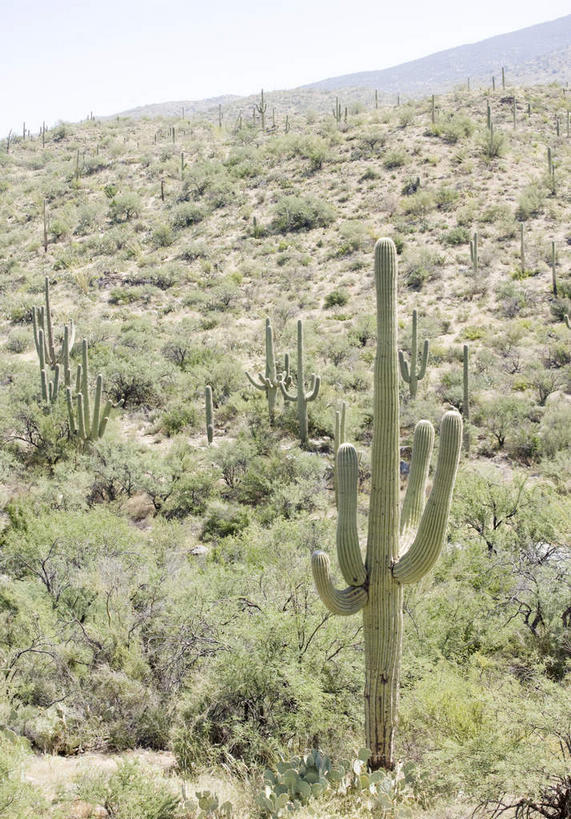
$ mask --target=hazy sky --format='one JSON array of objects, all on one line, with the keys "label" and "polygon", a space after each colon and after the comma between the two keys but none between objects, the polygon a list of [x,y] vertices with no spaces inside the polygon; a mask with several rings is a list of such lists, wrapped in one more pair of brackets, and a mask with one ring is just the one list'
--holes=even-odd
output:
[{"label": "hazy sky", "polygon": [[244,94],[295,86],[341,74],[385,68],[438,51],[561,17],[569,13],[569,0],[479,0],[471,5],[453,0],[394,0],[390,5],[384,0],[285,0],[280,4],[267,0],[44,0],[0,0],[0,137],[10,130],[21,131],[23,119],[35,132],[44,120],[50,125],[59,120],[84,119],[91,110],[98,116],[115,113],[138,105],[170,100],[197,99],[229,93]]}]

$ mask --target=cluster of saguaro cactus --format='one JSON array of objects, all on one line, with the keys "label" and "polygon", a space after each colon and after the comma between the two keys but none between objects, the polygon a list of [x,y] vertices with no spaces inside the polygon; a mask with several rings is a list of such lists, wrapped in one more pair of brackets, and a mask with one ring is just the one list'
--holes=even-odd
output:
[{"label": "cluster of saguaro cactus", "polygon": [[305,389],[304,370],[303,332],[302,321],[298,319],[297,326],[297,387],[295,395],[288,392],[288,386],[283,379],[279,383],[282,394],[285,400],[293,402],[297,402],[297,411],[299,427],[299,432],[302,445],[307,444],[308,438],[308,423],[307,404],[317,398],[320,386],[320,377],[312,373],[310,385],[307,393]]},{"label": "cluster of saguaro cactus", "polygon": [[75,339],[75,329],[72,319],[64,327],[63,338],[60,350],[56,351],[55,340],[51,312],[49,280],[46,276],[44,284],[44,306],[32,308],[34,342],[40,366],[42,400],[50,406],[56,403],[62,384],[65,388],[71,436],[84,442],[96,440],[104,434],[113,404],[108,399],[102,410],[103,375],[97,374],[92,412],[89,391],[88,346],[86,338],[82,342],[82,363],[77,366],[74,391],[72,385],[70,358]]},{"label": "cluster of saguaro cactus", "polygon": [[[44,306],[32,308],[32,314],[34,342],[39,361],[41,382],[42,399],[48,404],[54,404],[58,396],[61,377],[61,369],[63,365],[65,387],[70,386],[70,369],[69,356],[74,344],[75,332],[73,320],[64,326],[64,335],[61,350],[56,352],[51,312],[49,280],[46,276],[44,283]],[[49,376],[49,372],[53,373],[53,381]]]},{"label": "cluster of saguaro cactus", "polygon": [[403,379],[409,386],[411,399],[416,397],[418,381],[422,380],[425,376],[429,353],[429,343],[428,339],[424,340],[420,369],[417,369],[418,364],[417,345],[417,311],[413,309],[412,322],[412,333],[410,369],[407,364],[402,350],[399,350],[399,359],[400,371]]},{"label": "cluster of saguaro cactus", "polygon": [[267,399],[270,422],[274,423],[276,398],[281,382],[287,387],[291,384],[291,379],[289,361],[289,354],[286,353],[284,357],[284,370],[278,375],[277,367],[275,361],[273,339],[273,331],[270,319],[266,317],[265,330],[265,374],[257,373],[257,380],[246,371],[246,375],[251,384],[257,389],[264,391]]},{"label": "cluster of saguaro cactus", "polygon": [[333,115],[338,125],[340,125],[342,116],[342,110],[340,102],[338,96],[335,99],[335,105],[333,109]]},{"label": "cluster of saguaro cactus", "polygon": [[206,424],[207,440],[210,445],[213,441],[214,433],[213,408],[213,404],[212,389],[210,385],[205,386],[205,410]]},{"label": "cluster of saguaro cactus", "polygon": [[103,376],[99,373],[96,378],[96,385],[92,412],[89,391],[88,346],[87,339],[82,340],[82,363],[78,364],[76,373],[75,394],[70,385],[66,387],[67,405],[71,434],[84,442],[97,440],[104,434],[113,404],[108,399],[102,410],[103,384]]},{"label": "cluster of saguaro cactus", "polygon": [[366,744],[371,750],[369,765],[373,769],[394,767],[394,740],[397,721],[403,622],[403,587],[422,578],[435,563],[443,545],[462,439],[462,420],[459,412],[447,412],[442,419],[439,457],[432,491],[425,508],[425,491],[435,432],[429,421],[420,421],[415,428],[411,468],[402,513],[399,507],[399,407],[397,337],[397,265],[395,244],[389,239],[380,239],[375,246],[375,275],[377,299],[377,348],[374,378],[374,429],[372,451],[372,477],[366,558],[362,559],[357,530],[357,493],[358,467],[356,449],[350,444],[341,444],[337,457],[339,480],[339,503],[337,533],[337,550],[341,571],[348,587],[341,590],[335,588],[331,579],[329,558],[324,551],[315,551],[312,556],[313,577],[322,600],[333,613],[347,616],[363,610],[365,653],[365,710]]}]

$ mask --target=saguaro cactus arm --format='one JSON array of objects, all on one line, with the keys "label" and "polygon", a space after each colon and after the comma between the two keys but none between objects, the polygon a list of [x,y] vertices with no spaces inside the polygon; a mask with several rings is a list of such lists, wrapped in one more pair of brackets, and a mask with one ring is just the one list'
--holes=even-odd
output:
[{"label": "saguaro cactus arm", "polygon": [[450,411],[445,414],[441,422],[440,439],[440,448],[435,479],[431,494],[421,519],[417,534],[410,548],[393,567],[393,575],[398,582],[405,584],[417,581],[429,571],[437,560],[443,545],[462,441],[462,418],[458,412]]},{"label": "saguaro cactus arm", "polygon": [[279,384],[280,390],[285,400],[295,402],[293,401],[297,401],[297,394],[292,394],[288,392],[284,381],[280,381]]},{"label": "saguaro cactus arm", "polygon": [[408,478],[407,490],[402,508],[400,524],[401,542],[401,551],[405,550],[410,544],[411,538],[419,524],[425,505],[425,491],[434,441],[434,429],[431,423],[425,419],[418,422],[415,428],[412,453],[411,466]]},{"label": "saguaro cactus arm", "polygon": [[246,376],[252,385],[257,389],[264,391],[267,389],[267,380],[262,373],[257,373],[258,381],[253,378],[248,371],[244,371]]},{"label": "saguaro cactus arm", "polygon": [[339,564],[345,581],[351,586],[359,586],[365,583],[367,577],[360,550],[357,528],[357,496],[358,474],[358,460],[355,448],[350,444],[342,444],[339,448],[337,459],[338,481],[338,511],[337,534],[337,549]]},{"label": "saguaro cactus arm", "polygon": [[342,590],[338,590],[334,587],[331,579],[329,558],[325,552],[319,550],[312,553],[311,562],[314,582],[321,599],[331,612],[343,616],[347,616],[358,612],[366,604],[368,595],[363,587],[350,586]]},{"label": "saguaro cactus arm", "polygon": [[319,392],[320,386],[320,377],[313,374],[311,376],[310,386],[308,392],[305,393],[304,397],[305,401],[312,401],[316,399]]}]

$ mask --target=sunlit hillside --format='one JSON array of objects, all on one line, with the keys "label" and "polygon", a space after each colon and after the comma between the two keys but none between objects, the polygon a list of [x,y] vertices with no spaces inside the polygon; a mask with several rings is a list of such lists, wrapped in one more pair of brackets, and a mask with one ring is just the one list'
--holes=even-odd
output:
[{"label": "sunlit hillside", "polygon": [[[571,213],[569,95],[559,86],[515,87],[467,90],[412,101],[358,100],[305,90],[285,105],[268,93],[240,112],[234,101],[184,117],[91,119],[0,141],[1,437],[0,654],[3,673],[0,696],[0,815],[78,817],[282,816],[468,817],[476,809],[482,815],[566,817],[570,802],[568,721],[570,465]],[[415,422],[426,417],[438,428],[444,409],[461,410],[467,431],[443,554],[429,576],[406,590],[397,771],[376,782],[363,779],[363,649],[360,617],[331,617],[314,590],[309,557],[316,547],[335,555],[336,517],[332,453],[336,413],[346,401],[346,440],[355,443],[359,458],[358,526],[365,543],[371,474],[372,380],[377,335],[372,248],[384,235],[395,240],[399,264],[399,345],[410,364],[413,309],[418,315],[418,350],[430,340],[429,360],[415,398],[400,380],[401,472],[404,491]],[[305,387],[313,372],[322,379],[318,396],[308,404],[308,441],[300,441],[296,407],[278,395],[272,424],[265,395],[246,378],[265,371],[265,318],[271,319],[278,370],[289,353],[293,385],[298,374],[296,323],[303,320]],[[318,747],[342,774],[309,793],[304,787],[278,802],[277,764]],[[54,360],[44,354],[44,380],[37,351],[42,305],[46,346],[53,318]],[[212,443],[207,442],[206,385],[213,389]],[[99,414],[90,432],[78,407],[88,405]]]}]

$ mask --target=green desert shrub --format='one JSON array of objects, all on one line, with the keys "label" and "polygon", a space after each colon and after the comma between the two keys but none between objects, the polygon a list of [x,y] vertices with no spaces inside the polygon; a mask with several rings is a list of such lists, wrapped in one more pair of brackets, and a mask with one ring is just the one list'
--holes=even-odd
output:
[{"label": "green desert shrub", "polygon": [[275,231],[283,233],[306,230],[327,226],[335,219],[335,212],[333,207],[323,200],[312,197],[303,197],[292,195],[281,198],[276,204],[272,221],[272,227]]},{"label": "green desert shrub", "polygon": [[325,309],[330,309],[334,307],[340,306],[344,306],[348,302],[349,298],[347,292],[341,289],[336,289],[327,294],[324,301],[324,305]]}]

